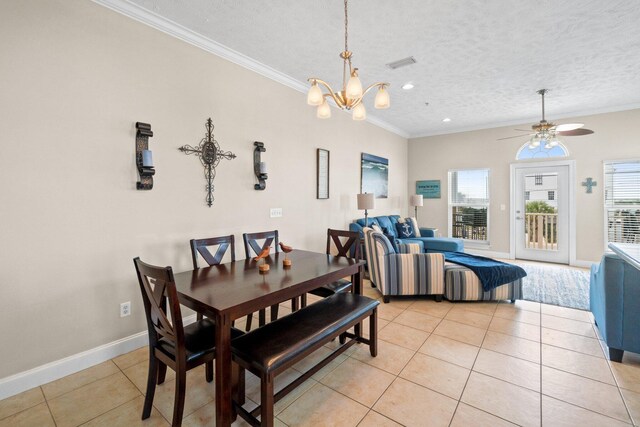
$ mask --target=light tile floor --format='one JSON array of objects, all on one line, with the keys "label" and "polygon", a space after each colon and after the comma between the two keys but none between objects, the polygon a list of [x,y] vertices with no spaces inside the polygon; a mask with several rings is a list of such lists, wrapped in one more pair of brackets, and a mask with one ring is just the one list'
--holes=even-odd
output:
[{"label": "light tile floor", "polygon": [[[276,405],[276,425],[283,426],[541,426],[609,426],[640,425],[640,355],[627,353],[622,363],[609,362],[605,357],[606,346],[601,342],[588,312],[530,302],[450,303],[421,298],[393,299],[379,308],[379,356],[372,359],[366,346],[358,345],[351,348]],[[167,426],[173,410],[174,375],[169,369],[166,382],[157,389],[152,417],[144,422],[140,421],[147,370],[147,349],[143,348],[0,402],[0,426]],[[187,427],[212,425],[215,416],[214,385],[205,382],[204,368],[189,372],[183,425]],[[280,376],[276,386],[281,388],[329,351],[335,341]],[[247,374],[247,407],[254,407],[259,399],[259,380]],[[365,293],[375,298],[380,296],[366,282]],[[282,304],[282,313],[288,312],[288,304]],[[235,425],[247,425],[239,420]]]}]

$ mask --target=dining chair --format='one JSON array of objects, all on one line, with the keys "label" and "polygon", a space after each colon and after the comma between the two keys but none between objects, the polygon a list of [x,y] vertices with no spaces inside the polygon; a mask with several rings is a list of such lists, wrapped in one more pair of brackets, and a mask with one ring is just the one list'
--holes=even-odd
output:
[{"label": "dining chair", "polygon": [[[235,240],[234,235],[223,236],[201,239],[194,239],[190,240],[190,244],[194,269],[199,269],[199,258],[201,258],[210,266],[219,265],[229,249],[230,255],[230,259],[233,263],[236,259],[235,254]],[[253,317],[250,313],[246,318],[246,324],[245,331],[251,330],[252,320]],[[202,313],[197,313],[197,320],[202,320],[203,317]],[[217,246],[215,254],[211,253],[210,248]]]},{"label": "dining chair", "polygon": [[[280,252],[279,243],[279,235],[278,230],[272,230],[272,231],[249,233],[243,233],[243,239],[246,259],[248,259],[259,254],[265,249],[274,245],[276,254]],[[276,304],[271,307],[271,321],[276,320],[278,317],[279,304]],[[259,326],[264,326],[266,323],[266,315],[264,309],[259,312]],[[300,306],[298,302],[298,298],[293,298],[291,301],[292,312],[298,310]],[[300,296],[303,305],[306,305],[306,296]]]},{"label": "dining chair", "polygon": [[[277,230],[263,232],[247,233],[243,233],[243,239],[246,259],[248,259],[261,253],[264,249],[273,245],[277,254],[280,250],[279,245],[279,234]],[[260,244],[258,241],[264,241]]]},{"label": "dining chair", "polygon": [[[332,252],[332,242],[338,252],[335,256],[349,257],[359,262],[361,256],[360,252],[359,233],[356,231],[349,231],[328,229],[327,233],[326,254],[331,256]],[[351,290],[352,286],[351,280],[341,279],[313,290],[308,293],[325,298],[340,292],[347,292]]]},{"label": "dining chair", "polygon": [[[152,408],[156,385],[164,383],[167,366],[176,372],[175,396],[172,426],[181,426],[186,388],[186,371],[206,363],[206,380],[210,383],[213,379],[213,361],[215,357],[215,324],[209,319],[203,319],[183,327],[182,316],[173,274],[171,267],[159,267],[147,264],[136,257],[134,261],[146,315],[149,339],[149,365],[146,392],[142,416],[143,420],[149,418]],[[244,384],[244,370],[235,364],[232,369],[239,369],[237,372],[240,384]],[[244,333],[232,327],[231,334],[233,339]],[[244,390],[238,390],[238,395],[244,394]]]}]

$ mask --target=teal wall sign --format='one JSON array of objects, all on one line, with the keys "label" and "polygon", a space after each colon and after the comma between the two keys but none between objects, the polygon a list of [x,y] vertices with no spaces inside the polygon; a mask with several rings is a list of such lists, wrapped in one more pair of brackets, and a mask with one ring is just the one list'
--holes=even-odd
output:
[{"label": "teal wall sign", "polygon": [[441,198],[441,180],[424,180],[422,181],[416,181],[416,194],[423,195],[423,197],[428,199]]}]

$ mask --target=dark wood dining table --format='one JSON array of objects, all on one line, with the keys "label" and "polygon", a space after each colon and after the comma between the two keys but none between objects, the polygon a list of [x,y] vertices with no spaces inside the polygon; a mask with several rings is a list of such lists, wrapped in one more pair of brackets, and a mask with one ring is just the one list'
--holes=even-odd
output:
[{"label": "dark wood dining table", "polygon": [[[284,253],[274,253],[264,260],[271,267],[267,273],[259,273],[258,263],[250,259],[236,261],[179,273],[174,275],[180,303],[214,320],[216,325],[215,393],[217,426],[230,426],[232,421],[232,382],[231,329],[232,321],[264,308],[299,296],[324,285],[348,276],[352,276],[353,292],[360,294],[362,290],[362,270],[364,262],[344,257],[339,257],[303,250],[295,250],[287,255],[292,261],[292,267],[283,268]],[[356,335],[361,336],[360,328],[356,327]]]}]

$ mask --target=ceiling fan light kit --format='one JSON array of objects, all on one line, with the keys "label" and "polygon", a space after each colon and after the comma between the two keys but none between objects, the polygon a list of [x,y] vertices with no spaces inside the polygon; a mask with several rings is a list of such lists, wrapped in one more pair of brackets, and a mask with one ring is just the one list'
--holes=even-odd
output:
[{"label": "ceiling fan light kit", "polygon": [[[334,91],[326,81],[314,77],[307,79],[311,84],[307,96],[307,101],[308,105],[317,106],[317,117],[323,119],[331,117],[330,107],[326,100],[329,96],[340,109],[352,111],[353,120],[366,120],[366,110],[362,101],[364,96],[374,88],[378,89],[374,103],[375,109],[385,109],[390,107],[390,97],[386,88],[390,83],[376,82],[364,89],[358,75],[358,68],[353,67],[351,61],[352,53],[348,49],[348,0],[344,0],[345,26],[345,42],[344,51],[339,54],[343,61],[343,75],[342,90],[338,92]],[[328,93],[323,93],[320,85],[327,89]],[[350,76],[347,82],[347,74]]]},{"label": "ceiling fan light kit", "polygon": [[[531,126],[534,133],[530,134],[529,144],[528,148],[532,150],[536,149],[543,144],[544,149],[551,149],[561,143],[559,136],[580,136],[594,133],[591,129],[583,129],[584,123],[570,123],[557,125],[554,123],[546,121],[545,116],[545,94],[550,91],[547,89],[541,89],[536,92],[541,95],[542,103],[542,118],[540,122]],[[519,136],[514,137],[500,138],[500,140],[518,138]],[[526,130],[515,129],[519,131],[524,131]]]}]

